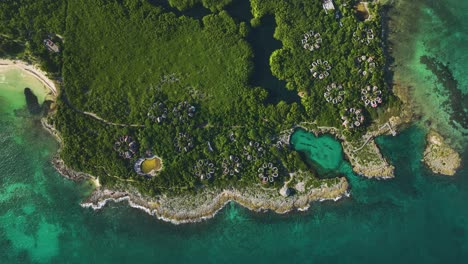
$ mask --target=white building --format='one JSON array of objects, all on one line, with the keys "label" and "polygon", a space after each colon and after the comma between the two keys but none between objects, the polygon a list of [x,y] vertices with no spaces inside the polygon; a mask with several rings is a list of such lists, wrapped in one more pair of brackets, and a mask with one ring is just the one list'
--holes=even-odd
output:
[{"label": "white building", "polygon": [[327,11],[333,10],[335,9],[332,0],[323,0],[323,7],[326,13],[328,13]]},{"label": "white building", "polygon": [[44,43],[48,50],[53,52],[57,53],[61,50],[59,48],[52,40],[48,39],[44,39]]}]

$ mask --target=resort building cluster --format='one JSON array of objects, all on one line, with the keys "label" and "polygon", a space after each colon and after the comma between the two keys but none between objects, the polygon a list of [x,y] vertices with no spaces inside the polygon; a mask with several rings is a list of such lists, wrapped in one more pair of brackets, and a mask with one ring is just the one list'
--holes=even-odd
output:
[{"label": "resort building cluster", "polygon": [[165,103],[157,101],[149,107],[147,115],[153,122],[157,122],[159,124],[167,120],[172,119],[176,119],[183,123],[194,117],[196,110],[195,106],[191,105],[187,101],[179,102],[176,106],[175,105],[169,113],[168,108]]},{"label": "resort building cluster", "polygon": [[345,90],[344,92],[343,87],[341,84],[331,83],[333,84],[327,85],[326,90],[324,93],[324,96],[327,102],[332,102],[330,103],[336,104],[341,103],[345,94]]},{"label": "resort building cluster", "polygon": [[[217,161],[213,161],[208,159],[199,159],[191,170],[194,177],[200,180],[209,180],[214,178],[217,173],[225,177],[240,177],[240,173],[247,162],[253,164],[259,161],[262,165],[257,169],[259,181],[264,184],[273,183],[278,176],[278,167],[268,160],[264,159],[266,150],[262,143],[254,141],[250,141],[241,148],[243,149],[239,157],[234,152]],[[136,174],[147,177],[155,176],[161,169],[161,159],[153,154],[151,150],[147,150],[144,157],[140,157],[134,162],[133,167]],[[118,152],[121,157],[125,159],[133,159],[138,152],[137,142],[130,136],[127,135],[118,137],[114,145],[114,149]],[[192,137],[186,133],[178,133],[174,140],[174,146],[178,152],[189,152],[194,146]],[[285,144],[281,139],[271,145],[280,149],[285,148]],[[234,134],[231,132],[228,136],[232,143],[236,141]],[[165,108],[159,103],[155,103],[155,108],[160,109]],[[208,141],[208,146],[211,152],[215,151]]]},{"label": "resort building cluster", "polygon": [[356,63],[359,69],[358,72],[359,75],[365,76],[369,74],[369,73],[373,73],[376,66],[376,62],[375,64],[374,59],[372,56],[370,56],[363,55],[356,58]]},{"label": "resort building cluster", "polygon": [[178,103],[174,108],[173,106],[172,112],[173,116],[179,120],[179,121],[184,122],[191,118],[193,118],[195,114],[196,109],[195,106],[194,106],[190,104],[186,101],[185,101]]},{"label": "resort building cluster", "polygon": [[174,145],[175,149],[179,152],[189,152],[193,147],[193,140],[191,136],[186,133],[180,133],[175,137],[174,141]]},{"label": "resort building cluster", "polygon": [[[216,146],[209,141],[205,141],[203,148],[206,147],[211,159],[203,158],[196,161],[192,166],[191,172],[193,177],[201,181],[206,181],[219,176],[228,178],[240,177],[242,171],[251,166],[257,173],[259,181],[263,184],[274,183],[279,176],[279,168],[281,163],[277,166],[275,161],[267,159],[267,150],[271,147],[275,147],[280,150],[288,146],[290,138],[280,139],[271,144],[254,141],[239,142],[234,132],[229,131],[226,139],[237,146],[242,146],[238,152],[232,150],[229,154],[225,152],[215,157],[211,156],[216,154]],[[339,83],[332,79],[323,91],[323,97],[326,102],[335,105],[340,108],[342,124],[346,129],[355,129],[362,126],[365,120],[364,113],[365,109],[363,105],[375,108],[382,103],[382,92],[376,85],[368,85],[360,91],[361,101],[352,103],[346,98],[360,92],[344,90],[353,84]],[[168,102],[162,101],[155,101],[148,109],[147,115],[150,120],[157,124],[178,122],[184,123],[195,117],[196,107],[187,101]],[[133,159],[137,152],[137,143],[129,136],[121,136],[114,145],[114,149],[125,159]],[[377,66],[374,57],[368,54],[364,54],[355,58],[354,64],[357,69],[358,75],[368,78],[375,70]],[[332,65],[329,61],[315,58],[308,69],[314,79],[322,80],[330,76]],[[308,51],[317,51],[324,44],[321,34],[310,29],[302,35],[301,46]],[[194,138],[184,131],[176,134],[173,140],[173,145],[176,151],[184,155],[194,148]],[[354,43],[369,45],[374,38],[374,31],[362,25],[357,27],[353,35]],[[147,173],[149,163],[145,163],[149,158],[148,153],[146,157],[138,158],[134,164],[134,171],[140,176],[152,176]],[[326,12],[331,11],[336,13],[336,19],[340,19],[340,13],[338,7],[336,11],[332,0],[323,0],[323,7]],[[163,83],[172,83],[180,81],[174,74],[164,76],[157,88],[159,92]],[[48,41],[45,45],[54,46]]]},{"label": "resort building cluster", "polygon": [[259,142],[250,141],[248,144],[243,147],[243,154],[248,161],[252,161],[251,160],[255,161],[259,158],[263,156],[265,151],[264,149]]},{"label": "resort building cluster", "polygon": [[[215,163],[208,160],[199,160],[193,170],[195,176],[201,180],[205,179],[209,179],[213,177],[217,171],[220,171],[221,175],[229,177],[239,176],[246,161],[251,163],[259,160],[264,156],[265,150],[260,142],[250,141],[247,145],[243,146],[242,156],[237,156],[233,154],[230,154],[226,157],[222,159],[220,169]],[[278,167],[272,165],[273,163],[266,161],[258,169],[259,175],[258,173],[259,178],[262,183],[272,183],[278,176]],[[284,145],[280,140],[281,144],[277,143],[273,145],[281,149]],[[228,136],[234,141],[232,133]]]},{"label": "resort building cluster", "polygon": [[343,121],[342,125],[348,129],[352,129],[361,126],[365,119],[364,117],[361,109],[349,108],[350,109],[345,109],[345,113],[343,114],[341,118]]},{"label": "resort building cluster", "polygon": [[150,107],[147,114],[150,119],[154,122],[161,123],[168,118],[168,110],[165,104],[161,102],[158,101],[158,102],[153,103],[152,107],[151,105]]},{"label": "resort building cluster", "polygon": [[368,29],[367,27],[361,28],[358,27],[354,33],[353,34],[353,39],[360,42],[361,43],[367,45],[369,45],[374,38],[374,33],[372,29]]},{"label": "resort building cluster", "polygon": [[[344,113],[341,118],[343,120],[342,125],[347,129],[352,129],[361,126],[365,120],[362,109],[356,108],[360,105],[353,104],[353,108],[347,105],[344,106]],[[355,65],[357,69],[357,74],[365,80],[371,76],[375,71],[378,65],[374,57],[368,54],[364,54],[355,58]],[[343,89],[343,85],[333,82],[325,87],[323,93],[323,97],[327,103],[337,105],[345,101],[345,95],[348,93]],[[382,92],[375,86],[368,86],[361,90],[361,100],[364,106],[369,106],[376,109],[382,102]],[[375,39],[374,30],[363,24],[359,24],[354,31],[352,37],[355,44],[362,45],[369,45]],[[309,70],[314,79],[322,80],[330,76],[330,71],[333,67],[327,60],[317,59],[310,64]],[[322,41],[322,35],[311,30],[303,34],[301,41],[302,47],[307,50],[313,51],[320,48]],[[332,0],[322,0],[322,5],[327,15],[330,11],[335,14],[335,17],[338,21],[343,16],[338,7],[336,9]],[[298,96],[303,97],[306,93],[301,91]],[[348,4],[344,3],[340,6],[344,7]],[[281,144],[276,147],[281,148]]]},{"label": "resort building cluster", "polygon": [[215,169],[216,169],[214,165],[210,160],[206,159],[199,159],[193,169],[193,175],[201,180],[207,180],[211,179],[214,175],[215,173]]},{"label": "resort building cluster", "polygon": [[136,141],[132,139],[133,138],[127,135],[126,135],[118,138],[118,139],[114,144],[114,150],[118,152],[120,157],[121,156],[125,159],[131,159],[136,153],[138,149],[138,146]]},{"label": "resort building cluster", "polygon": [[[243,147],[243,152],[241,156],[237,156],[233,154],[229,154],[217,162],[207,159],[200,159],[193,167],[192,172],[194,177],[201,180],[206,180],[213,179],[216,174],[218,173],[224,177],[239,177],[246,162],[250,162],[251,163],[257,161],[264,156],[265,149],[259,142],[249,141],[249,143]],[[273,165],[273,163],[266,161],[258,169],[258,176],[260,181],[264,184],[269,183],[273,183],[278,176],[278,167]],[[284,144],[282,142],[279,146],[277,143],[272,146],[277,146],[278,148],[282,148]],[[232,142],[236,140],[233,137],[233,132],[229,136]]]},{"label": "resort building cluster", "polygon": [[228,176],[233,176],[240,173],[241,167],[242,167],[241,162],[239,157],[233,155],[229,155],[229,157],[223,159],[221,167],[222,167],[222,174]]},{"label": "resort building cluster", "polygon": [[311,51],[313,51],[320,48],[320,44],[322,43],[322,39],[320,35],[320,33],[315,33],[315,32],[311,30],[312,31],[307,32],[303,35],[303,39],[301,41],[302,44],[304,49]]},{"label": "resort building cluster", "polygon": [[[232,153],[221,160],[215,161],[205,159],[201,159],[193,166],[192,173],[194,177],[200,180],[209,180],[214,178],[215,174],[219,172],[224,177],[231,177],[235,176],[239,177],[245,162],[255,162],[261,159],[264,155],[266,150],[261,142],[249,141],[243,148],[239,156]],[[163,102],[157,101],[149,107],[147,115],[153,122],[162,123],[174,119],[179,120],[183,122],[189,118],[193,118],[196,111],[194,106],[185,101],[178,103],[173,107],[169,107]],[[177,152],[187,153],[194,147],[193,138],[187,133],[178,133],[174,139],[174,147]],[[267,161],[257,170],[262,172],[260,179],[262,183],[272,183],[278,176],[278,168],[272,165],[273,163]],[[149,158],[138,158],[134,164],[134,170],[138,175],[145,176],[153,176],[142,170],[144,164]],[[125,158],[129,159],[134,157],[136,149],[128,150],[128,154],[126,154],[126,148],[121,155]],[[331,68],[326,61],[317,60],[315,65],[321,65],[325,71]],[[286,145],[281,140],[273,144],[280,150]],[[231,131],[228,137],[231,142],[237,142],[234,132]],[[207,141],[207,147],[209,152],[215,152],[211,142]],[[128,136],[120,138],[124,142],[133,140]],[[119,142],[115,144],[120,147],[126,145]],[[132,147],[135,143],[128,142]]]},{"label": "resort building cluster", "polygon": [[361,98],[365,105],[369,105],[374,108],[376,108],[380,103],[381,105],[382,101],[381,95],[382,93],[377,86],[370,87],[372,86],[368,86],[365,88],[361,89]]},{"label": "resort building cluster", "polygon": [[320,59],[318,59],[310,64],[311,68],[309,70],[314,78],[323,79],[329,76],[329,71],[332,68],[328,61],[323,61]]},{"label": "resort building cluster", "polygon": [[278,176],[278,168],[271,163],[263,163],[258,169],[258,176],[262,181],[262,183],[273,182]]}]

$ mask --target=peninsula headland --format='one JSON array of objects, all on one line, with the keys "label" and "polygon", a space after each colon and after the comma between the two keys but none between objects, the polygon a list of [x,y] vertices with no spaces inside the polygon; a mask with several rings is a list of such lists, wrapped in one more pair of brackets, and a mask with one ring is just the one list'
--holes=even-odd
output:
[{"label": "peninsula headland", "polygon": [[[12,21],[0,27],[1,55],[9,59],[0,61],[0,66],[18,67],[32,74],[48,87],[55,102],[42,120],[43,126],[56,137],[61,146],[53,163],[61,174],[73,180],[93,180],[96,190],[81,206],[100,210],[108,201],[128,201],[130,205],[166,221],[177,223],[195,222],[212,217],[228,202],[233,201],[255,211],[271,210],[280,213],[308,209],[310,202],[339,199],[350,195],[350,187],[347,179],[335,171],[334,177],[322,177],[321,172],[337,169],[325,152],[331,151],[350,162],[355,173],[368,178],[389,179],[394,177],[394,167],[381,153],[374,139],[381,135],[394,135],[413,119],[405,90],[396,90],[387,75],[389,60],[385,32],[386,6],[379,1],[359,2],[346,0],[304,1],[267,1],[251,0],[245,10],[233,10],[231,1],[169,1],[168,5],[152,1],[98,1],[31,2],[26,11],[44,18],[44,23],[35,23],[36,30],[28,31],[23,24]],[[451,175],[460,164],[460,157],[434,132],[430,132],[424,160],[433,171]],[[312,154],[294,148],[290,138],[299,128],[312,133],[311,149],[324,134],[332,135],[339,148],[331,150],[323,148]],[[187,15],[193,5],[202,5],[206,13]],[[0,6],[14,13],[16,6],[8,2]],[[46,16],[52,10],[61,10],[52,16]]]}]

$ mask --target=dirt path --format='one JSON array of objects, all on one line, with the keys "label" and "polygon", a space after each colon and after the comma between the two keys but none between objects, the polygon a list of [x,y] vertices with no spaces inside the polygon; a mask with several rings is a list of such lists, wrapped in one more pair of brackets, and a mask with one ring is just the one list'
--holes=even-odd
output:
[{"label": "dirt path", "polygon": [[366,146],[366,145],[370,140],[371,138],[372,140],[373,136],[369,136],[362,146],[358,148],[353,150],[353,152],[356,152],[360,150]]},{"label": "dirt path", "polygon": [[129,124],[117,123],[109,121],[103,118],[92,112],[83,111],[77,108],[73,105],[71,103],[68,99],[65,93],[65,91],[62,92],[62,97],[65,103],[72,109],[76,112],[86,115],[105,124],[114,126],[127,127],[137,127],[142,128],[146,127],[144,125],[136,124]]}]

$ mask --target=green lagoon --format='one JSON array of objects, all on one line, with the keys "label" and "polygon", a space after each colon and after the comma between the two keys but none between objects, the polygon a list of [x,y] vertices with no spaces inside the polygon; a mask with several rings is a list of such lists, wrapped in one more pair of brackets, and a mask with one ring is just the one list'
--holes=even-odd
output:
[{"label": "green lagoon", "polygon": [[336,140],[333,136],[329,135],[325,135],[317,137],[313,134],[301,129],[295,131],[292,135],[290,142],[294,149],[305,154],[310,161],[316,166],[320,169],[327,171],[334,170],[338,170],[343,161],[343,155],[342,148],[340,142]]},{"label": "green lagoon", "polygon": [[[28,86],[43,101],[42,84],[18,71],[0,71],[0,263],[275,263],[466,263],[468,256],[468,172],[466,166],[468,159],[466,151],[467,135],[461,118],[451,119],[453,108],[467,107],[466,100],[468,77],[463,72],[468,66],[467,54],[468,24],[465,15],[468,10],[468,1],[418,1],[397,1],[392,23],[399,26],[391,37],[404,39],[405,43],[394,45],[396,81],[410,84],[418,99],[417,104],[423,118],[420,122],[395,137],[379,137],[377,142],[383,153],[396,168],[396,178],[391,180],[369,180],[353,174],[348,163],[343,160],[339,144],[329,136],[312,139],[313,135],[299,131],[291,138],[296,147],[325,169],[345,175],[350,181],[351,197],[335,202],[313,203],[307,212],[297,212],[284,215],[251,212],[235,204],[229,204],[213,219],[201,223],[177,226],[162,222],[124,204],[110,204],[100,211],[81,208],[78,203],[93,190],[89,183],[75,183],[62,178],[49,163],[58,146],[54,139],[43,130],[38,119],[29,115],[26,109],[23,91]],[[421,162],[428,125],[438,127],[463,153],[462,167],[454,177],[435,176]],[[424,55],[436,58],[447,65],[458,84],[455,88],[463,95],[453,98],[445,85],[441,83],[419,58]]]}]

